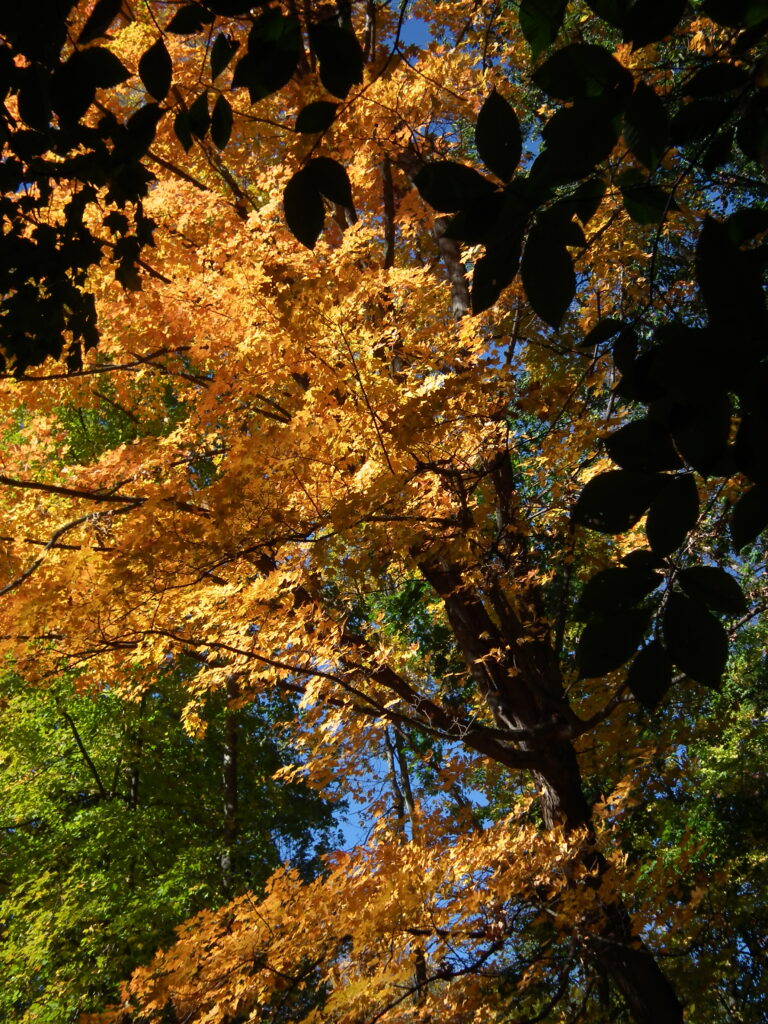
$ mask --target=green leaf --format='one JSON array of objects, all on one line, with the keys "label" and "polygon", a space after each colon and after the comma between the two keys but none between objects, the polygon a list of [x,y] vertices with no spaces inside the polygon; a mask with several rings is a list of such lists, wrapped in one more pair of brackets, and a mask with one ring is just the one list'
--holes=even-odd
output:
[{"label": "green leaf", "polygon": [[603,473],[591,479],[580,494],[572,513],[573,522],[609,534],[623,533],[635,525],[645,513],[656,496],[670,479],[662,473],[648,473],[624,470],[617,470]]},{"label": "green leaf", "polygon": [[210,56],[211,73],[212,81],[216,79],[228,65],[232,58],[239,48],[239,43],[222,31],[216,37],[212,46]]},{"label": "green leaf", "polygon": [[549,95],[564,100],[573,100],[600,96],[608,92],[630,92],[633,82],[631,73],[619,63],[607,49],[599,45],[583,43],[575,43],[556,51],[533,75],[534,83]]},{"label": "green leaf", "polygon": [[651,171],[656,169],[666,149],[669,131],[669,120],[665,105],[652,87],[641,81],[637,85],[625,109],[623,131],[624,139],[630,151],[639,161]]},{"label": "green leaf", "polygon": [[734,549],[738,551],[754,541],[768,528],[768,487],[758,484],[741,496],[734,509],[731,522],[731,538]]},{"label": "green leaf", "polygon": [[637,654],[630,667],[627,676],[627,682],[630,690],[638,702],[649,709],[654,709],[668,690],[672,681],[672,664],[668,655],[662,644],[657,640],[652,640]]},{"label": "green leaf", "polygon": [[734,578],[722,568],[702,565],[682,570],[676,578],[688,596],[706,605],[710,610],[729,615],[743,614],[747,609],[746,601],[740,586]]},{"label": "green leaf", "polygon": [[519,11],[520,26],[526,40],[531,48],[533,58],[536,59],[540,53],[555,41],[563,21],[567,5],[567,0],[521,0]]},{"label": "green leaf", "polygon": [[668,431],[655,420],[645,418],[631,422],[606,438],[606,447],[611,458],[623,469],[647,471],[657,471],[677,469],[683,465],[675,449]]},{"label": "green leaf", "polygon": [[479,113],[475,130],[475,139],[478,152],[485,166],[504,182],[508,182],[512,177],[521,157],[522,149],[522,136],[518,118],[510,104],[494,89],[484,103]]},{"label": "green leaf", "polygon": [[646,523],[646,534],[653,553],[660,557],[669,555],[683,544],[687,536],[695,527],[698,521],[699,505],[698,492],[693,474],[685,474],[672,478],[651,504]]},{"label": "green leaf", "polygon": [[600,571],[588,581],[582,592],[577,605],[577,614],[581,617],[595,613],[601,615],[610,616],[620,612],[643,599],[660,585],[664,578],[660,573],[645,568],[635,567],[619,568],[613,567]]},{"label": "green leaf", "polygon": [[212,140],[218,149],[223,150],[229,142],[233,125],[233,112],[230,104],[222,93],[217,98],[212,112],[210,132]]},{"label": "green leaf", "polygon": [[140,78],[146,89],[153,98],[160,102],[164,100],[171,86],[172,74],[172,64],[170,56],[162,38],[158,38],[154,44],[143,54],[139,61],[138,69]]},{"label": "green leaf", "polygon": [[576,279],[572,260],[564,244],[549,231],[537,224],[532,227],[527,238],[521,264],[521,274],[527,297],[535,312],[550,326],[558,329],[575,293]]},{"label": "green leaf", "polygon": [[321,194],[312,176],[307,173],[306,168],[295,173],[286,186],[283,197],[284,214],[289,228],[297,239],[308,248],[313,249],[322,230],[325,216],[325,210]]},{"label": "green leaf", "polygon": [[669,212],[679,210],[678,205],[672,195],[658,186],[645,182],[620,185],[625,208],[632,220],[641,225],[645,225],[661,223]]},{"label": "green leaf", "polygon": [[687,0],[636,0],[629,9],[623,21],[624,42],[632,42],[634,49],[656,42],[670,35],[682,17],[687,5]]},{"label": "green leaf", "polygon": [[338,104],[326,101],[315,101],[302,108],[297,115],[295,130],[300,133],[312,134],[326,131],[334,121]]},{"label": "green leaf", "polygon": [[436,210],[452,212],[457,211],[474,202],[492,194],[496,189],[495,185],[470,167],[453,161],[439,161],[425,165],[414,178],[414,183],[422,197]]},{"label": "green leaf", "polygon": [[576,659],[580,679],[600,677],[622,666],[633,656],[642,642],[650,621],[651,611],[644,609],[634,609],[586,626],[581,635],[576,652]]},{"label": "green leaf", "polygon": [[728,638],[722,624],[697,601],[674,591],[669,596],[663,619],[664,640],[673,664],[696,681],[710,687],[719,688],[728,657]]}]

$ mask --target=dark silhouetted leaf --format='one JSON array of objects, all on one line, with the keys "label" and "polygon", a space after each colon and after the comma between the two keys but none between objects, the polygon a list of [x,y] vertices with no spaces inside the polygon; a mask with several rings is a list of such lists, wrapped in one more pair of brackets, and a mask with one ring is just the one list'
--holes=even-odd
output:
[{"label": "dark silhouetted leaf", "polygon": [[669,689],[672,681],[672,663],[662,644],[657,640],[652,640],[637,654],[630,667],[627,676],[628,687],[637,701],[648,709],[654,709]]},{"label": "dark silhouetted leaf", "polygon": [[315,101],[302,108],[297,117],[295,127],[296,132],[311,134],[325,131],[333,122],[339,104],[326,101]]},{"label": "dark silhouetted leaf", "polygon": [[188,112],[182,109],[176,117],[174,121],[174,134],[186,152],[193,146],[193,137],[190,130]]},{"label": "dark silhouetted leaf", "polygon": [[212,81],[216,79],[228,65],[235,53],[239,47],[239,43],[231,38],[227,34],[222,32],[217,35],[215,40],[211,49],[210,60]]},{"label": "dark silhouetted leaf", "polygon": [[617,28],[622,28],[623,23],[632,0],[587,0],[588,6],[599,16]]},{"label": "dark silhouetted leaf", "polygon": [[319,73],[322,84],[332,95],[345,99],[352,86],[361,83],[364,59],[362,50],[351,25],[340,25],[335,15],[309,27],[310,44],[319,61]]},{"label": "dark silhouetted leaf", "polygon": [[578,498],[572,514],[575,523],[609,534],[622,533],[634,526],[645,513],[656,496],[669,481],[668,477],[660,473],[647,473],[624,470],[615,470],[600,474],[589,481]]},{"label": "dark silhouetted leaf", "polygon": [[740,586],[734,577],[721,568],[701,565],[682,570],[678,575],[677,580],[688,596],[706,605],[710,610],[730,615],[743,614],[747,608],[746,601]]},{"label": "dark silhouetted leaf", "polygon": [[731,524],[731,537],[734,549],[738,551],[758,538],[761,533],[768,528],[768,487],[761,485],[756,485],[740,497],[734,509]]},{"label": "dark silhouetted leaf", "polygon": [[678,145],[686,145],[712,135],[719,128],[723,125],[733,112],[731,103],[718,100],[705,98],[693,100],[685,105],[672,120],[670,127],[670,135],[673,142]]},{"label": "dark silhouetted leaf", "polygon": [[[620,184],[622,196],[625,208],[630,217],[637,223],[643,225],[654,224],[662,222],[669,212],[674,211],[679,208],[672,195],[656,185],[643,181],[636,183]],[[626,180],[627,175],[621,175],[622,179]]]},{"label": "dark silhouetted leaf", "polygon": [[624,40],[632,42],[635,49],[663,39],[673,31],[685,11],[687,0],[636,0],[627,12],[623,22]]},{"label": "dark silhouetted leaf", "polygon": [[697,524],[699,508],[699,500],[695,480],[692,474],[685,474],[671,479],[651,504],[646,523],[646,535],[654,553],[659,556],[666,556],[679,548]]},{"label": "dark silhouetted leaf", "polygon": [[519,11],[519,16],[521,29],[526,40],[531,48],[534,59],[538,57],[540,53],[554,42],[562,24],[568,0],[521,0]]},{"label": "dark silhouetted leaf", "polygon": [[727,393],[709,394],[699,404],[692,406],[674,405],[670,419],[671,432],[678,450],[689,464],[704,476],[723,475],[721,462],[726,452],[730,434],[732,413],[731,402]]},{"label": "dark silhouetted leaf", "polygon": [[647,471],[657,471],[677,469],[683,465],[668,432],[661,424],[646,418],[629,423],[606,439],[606,447],[613,461],[624,469]]},{"label": "dark silhouetted leaf", "polygon": [[210,130],[211,138],[218,149],[223,150],[229,142],[233,125],[233,112],[230,104],[224,95],[220,94],[217,98],[212,111]]},{"label": "dark silhouetted leaf", "polygon": [[163,39],[159,38],[140,58],[138,68],[140,78],[146,89],[153,98],[160,102],[164,100],[170,88],[172,77],[172,64],[171,59]]},{"label": "dark silhouetted leaf", "polygon": [[20,70],[18,77],[20,84],[18,95],[18,110],[23,122],[32,128],[44,131],[49,127],[52,112],[52,108],[48,77],[41,65],[33,64]]},{"label": "dark silhouetted leaf", "polygon": [[191,3],[178,8],[166,27],[166,31],[175,34],[193,34],[201,31],[205,25],[210,24],[213,20],[213,14],[197,3]]},{"label": "dark silhouetted leaf", "polygon": [[593,326],[580,344],[583,347],[595,347],[615,336],[625,325],[624,321],[614,318],[603,318]]},{"label": "dark silhouetted leaf", "polygon": [[744,88],[749,82],[749,75],[745,70],[730,63],[722,62],[716,62],[707,64],[699,70],[687,84],[684,91],[685,95],[696,97],[718,96],[725,93]]},{"label": "dark silhouetted leaf", "polygon": [[651,171],[655,170],[665,151],[669,132],[669,121],[665,106],[653,88],[641,81],[637,85],[625,109],[624,116],[623,135],[628,148],[637,159]]},{"label": "dark silhouetted leaf", "polygon": [[561,109],[548,120],[543,130],[545,148],[534,163],[530,174],[534,179],[553,184],[559,184],[580,179],[593,173],[596,167],[607,158],[615,146],[618,136],[618,119],[613,103],[598,98],[580,100],[572,106]]},{"label": "dark silhouetted leaf", "polygon": [[414,182],[420,194],[434,209],[442,211],[458,211],[474,202],[492,194],[496,189],[493,183],[468,166],[452,161],[440,161],[425,165],[414,178]]},{"label": "dark silhouetted leaf", "polygon": [[606,48],[594,44],[574,43],[555,52],[533,75],[534,83],[549,95],[564,100],[573,100],[600,96],[613,90],[629,92],[633,85],[632,74],[618,62]]},{"label": "dark silhouetted leaf", "polygon": [[697,601],[674,591],[669,596],[663,619],[663,630],[665,644],[674,665],[696,681],[710,687],[719,687],[728,657],[728,639],[722,624]]},{"label": "dark silhouetted leaf", "polygon": [[650,620],[651,610],[641,609],[634,609],[586,626],[581,635],[576,652],[576,659],[580,679],[599,677],[622,666],[634,655],[642,642]]},{"label": "dark silhouetted leaf", "polygon": [[355,209],[349,179],[345,168],[335,160],[327,157],[318,157],[311,160],[305,169],[306,173],[320,193],[328,199],[350,210]]},{"label": "dark silhouetted leaf", "polygon": [[188,113],[188,121],[190,130],[193,135],[200,139],[204,138],[208,131],[210,126],[210,118],[207,92],[203,91],[194,101],[189,108]]},{"label": "dark silhouetted leaf", "polygon": [[494,89],[484,103],[479,113],[475,130],[475,139],[478,152],[485,166],[504,182],[509,182],[520,160],[522,149],[522,135],[518,119],[512,106]]},{"label": "dark silhouetted leaf", "polygon": [[275,8],[270,8],[255,20],[248,36],[247,53],[235,64],[232,81],[232,88],[247,87],[251,101],[255,103],[286,85],[295,71],[302,48],[302,40],[299,22],[295,16],[283,14]]},{"label": "dark silhouetted leaf", "polygon": [[577,614],[581,617],[593,614],[610,616],[622,611],[643,599],[660,585],[664,578],[660,573],[648,569],[637,567],[618,568],[612,567],[598,573],[589,580],[583,590],[577,605]]},{"label": "dark silhouetted leaf", "polygon": [[510,245],[501,250],[489,249],[485,255],[475,263],[472,280],[471,299],[473,314],[481,313],[495,303],[501,293],[513,280],[519,265],[520,244],[514,245],[514,240],[510,239]]},{"label": "dark silhouetted leaf", "polygon": [[120,11],[122,0],[98,0],[83,27],[78,38],[78,44],[82,46],[106,34],[108,30]]},{"label": "dark silhouetted leaf", "polygon": [[322,230],[325,216],[325,212],[322,197],[312,177],[306,173],[306,168],[295,173],[286,186],[283,197],[284,214],[289,228],[297,239],[308,248],[313,249]]},{"label": "dark silhouetted leaf", "polygon": [[552,327],[558,328],[575,294],[576,280],[572,260],[564,245],[549,231],[535,224],[528,235],[522,257],[521,274],[527,297],[535,312]]}]

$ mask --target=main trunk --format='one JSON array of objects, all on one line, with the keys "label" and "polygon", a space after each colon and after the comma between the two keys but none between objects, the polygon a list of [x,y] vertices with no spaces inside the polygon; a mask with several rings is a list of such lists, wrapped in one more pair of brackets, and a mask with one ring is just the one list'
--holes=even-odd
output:
[{"label": "main trunk", "polygon": [[[469,667],[499,729],[508,731],[510,740],[533,755],[536,766],[533,775],[539,787],[539,801],[545,826],[573,831],[585,827],[588,835],[579,857],[591,869],[586,878],[579,873],[572,885],[596,887],[609,867],[593,840],[590,806],[585,799],[576,751],[569,736],[579,722],[565,696],[557,657],[534,602],[513,606],[498,585],[491,585],[484,595],[465,583],[460,567],[434,558],[420,563],[422,573],[443,599],[451,626]],[[631,918],[624,904],[618,901],[600,909],[600,914],[573,922],[574,932],[588,953],[614,981],[637,1024],[682,1024],[682,1010],[674,990],[639,937],[632,933]]]}]

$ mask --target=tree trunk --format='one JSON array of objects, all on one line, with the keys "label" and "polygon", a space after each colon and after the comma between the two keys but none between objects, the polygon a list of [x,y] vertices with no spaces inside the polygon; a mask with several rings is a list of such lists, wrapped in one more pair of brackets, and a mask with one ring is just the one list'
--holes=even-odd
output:
[{"label": "tree trunk", "polygon": [[[460,567],[433,556],[419,563],[422,574],[443,599],[449,621],[469,668],[500,730],[506,730],[517,746],[533,755],[533,776],[539,787],[539,802],[545,828],[563,828],[566,833],[586,827],[587,843],[579,856],[591,871],[586,880],[572,882],[577,886],[595,886],[610,867],[594,844],[590,807],[584,795],[577,755],[569,735],[578,719],[568,704],[556,655],[534,599],[511,604],[499,586],[492,583],[482,595],[464,581]],[[582,945],[613,980],[622,995],[636,1024],[682,1024],[682,1010],[672,987],[639,937],[632,934],[630,915],[620,901],[602,908],[601,919],[572,922]],[[485,600],[492,606],[492,615],[486,607]]]}]

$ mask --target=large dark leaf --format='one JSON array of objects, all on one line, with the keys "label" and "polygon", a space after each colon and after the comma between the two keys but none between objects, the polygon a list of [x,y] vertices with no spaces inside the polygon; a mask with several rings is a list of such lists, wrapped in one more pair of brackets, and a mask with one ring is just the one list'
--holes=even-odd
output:
[{"label": "large dark leaf", "polygon": [[726,393],[702,394],[697,405],[675,404],[670,415],[670,427],[677,449],[691,466],[704,476],[723,475],[728,472],[728,467],[723,465],[730,434],[732,411],[730,398]]},{"label": "large dark leaf", "polygon": [[677,210],[678,206],[672,194],[659,187],[644,180],[633,181],[628,177],[632,172],[627,172],[619,181],[625,208],[632,220],[641,225],[657,224],[663,221],[669,212]]},{"label": "large dark leaf", "polygon": [[636,0],[629,9],[623,21],[624,39],[632,42],[634,48],[638,48],[660,40],[671,33],[684,13],[688,0]]},{"label": "large dark leaf", "polygon": [[214,19],[214,15],[198,3],[190,3],[178,8],[166,27],[166,31],[175,34],[193,34],[201,31],[205,25],[210,24]]},{"label": "large dark leaf", "polygon": [[599,45],[584,43],[575,43],[556,51],[533,75],[534,82],[549,95],[564,100],[572,100],[599,96],[611,91],[630,92],[633,82],[631,73],[618,62],[607,49]]},{"label": "large dark leaf", "polygon": [[711,610],[730,615],[743,614],[747,608],[746,601],[740,586],[732,576],[720,567],[706,566],[701,565],[682,570],[678,575],[678,581],[688,596],[702,603]]},{"label": "large dark leaf", "polygon": [[227,99],[223,94],[219,94],[213,107],[210,130],[211,138],[218,149],[223,150],[229,142],[233,126],[233,111]]},{"label": "large dark leaf", "polygon": [[527,297],[535,312],[552,327],[558,328],[575,294],[576,280],[572,260],[564,244],[550,230],[535,224],[528,235],[522,257],[521,274]]},{"label": "large dark leaf", "polygon": [[756,485],[741,496],[734,509],[731,524],[731,537],[734,549],[738,551],[758,538],[761,533],[768,528],[768,487],[761,485]]},{"label": "large dark leaf", "polygon": [[646,532],[650,546],[655,554],[660,557],[669,555],[683,544],[688,534],[695,528],[698,519],[699,505],[698,493],[695,480],[691,473],[673,477],[661,491],[651,504],[646,523]]},{"label": "large dark leaf", "polygon": [[580,494],[572,514],[575,523],[609,534],[622,533],[633,527],[645,513],[656,496],[669,481],[669,477],[659,473],[648,473],[624,470],[617,470],[603,473],[591,479]]},{"label": "large dark leaf", "polygon": [[634,609],[586,626],[577,645],[576,658],[580,678],[597,678],[620,667],[633,657],[644,638],[650,619],[651,611],[644,609]]},{"label": "large dark leaf", "polygon": [[542,131],[546,146],[533,165],[531,172],[532,178],[550,184],[559,184],[580,179],[592,174],[597,166],[607,158],[615,146],[618,136],[618,121],[614,103],[599,98],[580,100],[571,107],[561,109],[548,120]]},{"label": "large dark leaf", "polygon": [[500,249],[489,248],[484,256],[475,263],[472,280],[471,297],[472,311],[475,315],[487,309],[496,302],[502,292],[512,281],[517,271],[519,263],[520,245],[515,246],[514,239],[510,239],[509,245]]},{"label": "large dark leaf", "polygon": [[655,170],[666,149],[669,130],[669,120],[665,105],[652,87],[641,81],[637,85],[625,109],[623,133],[626,144],[635,157],[651,171]]},{"label": "large dark leaf", "polygon": [[660,585],[664,578],[661,574],[649,569],[638,567],[617,568],[613,567],[599,572],[588,581],[578,601],[577,613],[580,617],[596,614],[610,616],[622,611],[643,599]]},{"label": "large dark leaf", "polygon": [[531,48],[534,59],[545,49],[554,42],[562,24],[568,0],[521,0],[519,11],[520,24],[523,34]]},{"label": "large dark leaf", "polygon": [[364,59],[362,50],[351,25],[340,25],[335,16],[309,26],[310,44],[318,59],[320,79],[324,87],[333,95],[345,99],[353,85],[361,83]]},{"label": "large dark leaf", "polygon": [[353,211],[354,206],[350,183],[347,173],[344,167],[336,161],[327,157],[318,157],[311,160],[304,171],[321,194],[331,201]]},{"label": "large dark leaf", "polygon": [[283,197],[284,214],[289,228],[297,239],[308,248],[313,249],[322,230],[325,214],[323,199],[312,176],[307,173],[306,168],[295,173],[286,186]]},{"label": "large dark leaf", "polygon": [[425,165],[414,178],[414,182],[421,196],[435,209],[441,211],[457,211],[493,193],[496,189],[492,182],[485,178],[472,168],[454,161],[440,161]]},{"label": "large dark leaf", "polygon": [[297,132],[310,134],[323,132],[328,129],[334,120],[338,104],[326,101],[315,101],[303,107],[298,113],[295,126]]},{"label": "large dark leaf", "polygon": [[193,135],[202,140],[207,133],[210,126],[210,116],[207,91],[203,91],[195,100],[188,109],[189,127]]},{"label": "large dark leaf", "polygon": [[509,182],[520,160],[522,149],[522,136],[518,118],[510,104],[494,89],[484,103],[479,113],[475,130],[475,139],[478,152],[486,167],[504,182]]},{"label": "large dark leaf", "polygon": [[708,63],[699,70],[687,84],[684,91],[685,95],[696,97],[716,96],[743,88],[749,84],[749,76],[747,71],[730,63],[722,62]]},{"label": "large dark leaf", "polygon": [[81,31],[77,43],[82,46],[106,34],[108,30],[120,11],[123,0],[98,0]]},{"label": "large dark leaf", "polygon": [[170,88],[172,77],[172,64],[171,59],[163,39],[159,38],[140,58],[138,68],[141,80],[150,95],[159,102],[164,100]]},{"label": "large dark leaf", "polygon": [[302,47],[301,29],[296,16],[282,14],[278,9],[270,8],[255,20],[248,37],[247,52],[235,65],[232,82],[233,88],[247,87],[253,103],[282,88],[292,77],[297,65]]},{"label": "large dark leaf", "polygon": [[669,596],[663,619],[663,626],[665,645],[675,666],[698,682],[711,687],[719,687],[728,657],[728,638],[722,624],[697,601],[674,591]]},{"label": "large dark leaf", "polygon": [[637,654],[630,667],[627,676],[627,682],[630,690],[639,703],[651,710],[656,707],[671,685],[672,679],[672,664],[668,655],[662,644],[657,640],[652,640]]},{"label": "large dark leaf", "polygon": [[62,121],[74,122],[79,120],[86,112],[95,98],[96,88],[111,88],[125,81],[130,77],[130,73],[115,55],[104,47],[90,47],[90,48],[72,53],[65,63],[59,67],[52,77],[51,84],[51,95],[53,108]]},{"label": "large dark leaf", "polygon": [[211,73],[212,81],[216,79],[228,65],[234,54],[239,47],[239,43],[231,38],[225,33],[221,32],[217,36],[211,49],[210,57]]},{"label": "large dark leaf", "polygon": [[611,458],[623,469],[647,471],[657,471],[677,469],[683,465],[675,449],[668,431],[659,423],[648,418],[631,422],[606,438],[606,447]]}]

